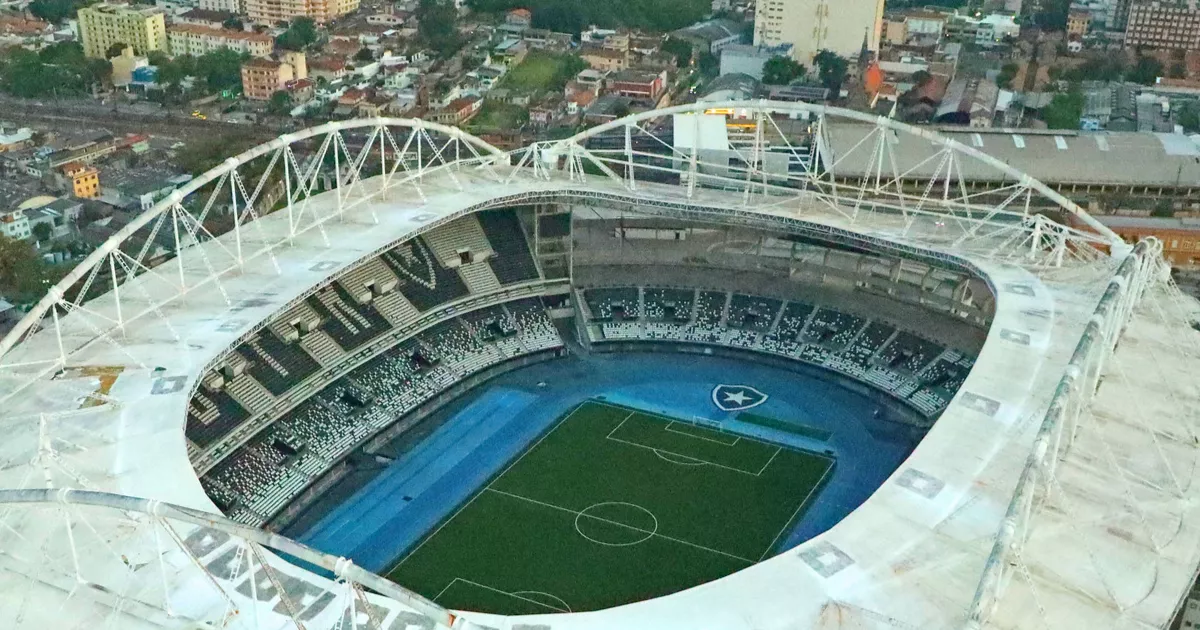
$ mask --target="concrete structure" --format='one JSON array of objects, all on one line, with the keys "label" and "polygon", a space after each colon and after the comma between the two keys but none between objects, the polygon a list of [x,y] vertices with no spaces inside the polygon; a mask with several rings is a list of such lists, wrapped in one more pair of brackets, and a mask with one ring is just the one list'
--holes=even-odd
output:
[{"label": "concrete structure", "polygon": [[[726,46],[742,43],[742,35],[743,27],[737,22],[726,19],[715,19],[699,23],[671,32],[670,36],[679,39],[690,42],[699,50],[716,55]],[[625,48],[628,48],[628,35],[615,37],[623,37]]]},{"label": "concrete structure", "polygon": [[172,25],[167,31],[169,49],[172,56],[185,55],[200,56],[219,49],[230,49],[242,54],[247,54],[253,57],[270,57],[274,46],[274,40],[271,35],[193,25]]},{"label": "concrete structure", "polygon": [[205,10],[225,12],[236,14],[242,13],[244,9],[242,0],[197,0],[195,5],[199,8]]},{"label": "concrete structure", "polygon": [[1066,31],[1069,36],[1076,36],[1081,37],[1089,33],[1091,21],[1091,13],[1087,11],[1071,10],[1068,15],[1067,27]]},{"label": "concrete structure", "polygon": [[975,44],[985,47],[991,47],[1007,39],[1016,38],[1020,32],[1020,27],[1015,21],[1015,17],[1007,14],[991,14],[979,20],[976,26]]},{"label": "concrete structure", "polygon": [[654,102],[658,99],[666,85],[666,72],[657,73],[632,70],[627,70],[610,75],[607,79],[607,92],[614,94]]},{"label": "concrete structure", "polygon": [[284,54],[280,60],[258,58],[249,60],[244,63],[241,70],[243,92],[245,97],[252,100],[269,100],[272,94],[277,91],[285,90],[290,82],[307,78],[307,69],[304,54],[297,52],[289,52]]},{"label": "concrete structure", "polygon": [[175,17],[173,22],[174,26],[179,24],[200,26],[217,29],[222,28],[227,21],[238,18],[237,12],[199,8],[194,8],[183,13]]},{"label": "concrete structure", "polygon": [[762,81],[764,64],[772,58],[779,56],[791,57],[791,45],[783,44],[776,46],[763,46],[735,44],[723,48],[720,53],[720,75],[735,74],[745,74]]},{"label": "concrete structure", "polygon": [[0,126],[0,153],[17,150],[31,145],[33,137],[33,130],[27,127],[6,129]]},{"label": "concrete structure", "polygon": [[869,49],[878,51],[882,33],[884,0],[863,0],[852,2],[835,2],[828,0],[760,0],[755,14],[754,43],[768,45],[793,44],[793,59],[810,66],[813,58],[820,50],[827,49],[847,58],[857,58],[865,38]]},{"label": "concrete structure", "polygon": [[133,83],[133,73],[140,68],[148,67],[149,63],[148,59],[144,56],[136,56],[132,48],[128,46],[122,50],[121,54],[109,60],[112,67],[112,72],[111,79],[114,86],[119,87],[127,86]]},{"label": "concrete structure", "polygon": [[250,21],[260,24],[273,25],[282,22],[289,22],[298,17],[309,17],[319,24],[323,24],[358,9],[360,0],[244,0],[245,11]]},{"label": "concrete structure", "polygon": [[62,167],[64,178],[70,182],[72,193],[75,197],[86,199],[94,198],[100,195],[99,171],[95,167],[78,163],[72,163]]},{"label": "concrete structure", "polygon": [[85,56],[102,59],[107,58],[107,52],[114,44],[122,44],[133,48],[134,54],[143,55],[153,51],[166,52],[167,46],[164,15],[160,8],[101,3],[82,8],[78,12],[78,29]]},{"label": "concrete structure", "polygon": [[1184,50],[1194,50],[1200,46],[1200,10],[1188,5],[1163,2],[1139,2],[1131,6],[1125,31],[1125,44],[1127,48],[1145,47],[1159,49]]},{"label": "concrete structure", "polygon": [[31,234],[31,225],[23,210],[14,210],[8,212],[0,213],[0,235],[13,239],[22,240],[29,238]]},{"label": "concrete structure", "polygon": [[[1132,247],[1071,201],[971,144],[950,141],[931,131],[840,109],[757,102],[731,104],[757,120],[789,120],[822,141],[799,146],[774,133],[764,157],[761,137],[735,140],[698,105],[654,111],[512,156],[460,132],[421,121],[351,121],[298,131],[226,161],[130,222],[50,291],[0,343],[4,438],[0,443],[0,503],[6,508],[0,618],[12,630],[112,625],[128,630],[191,627],[327,630],[372,624],[382,630],[547,627],[557,630],[752,630],[792,628],[1164,628],[1186,599],[1200,558],[1193,418],[1196,403],[1195,302],[1177,291],[1154,241]],[[848,254],[838,280],[919,288],[920,301],[941,294],[945,269],[971,274],[992,298],[986,344],[951,404],[898,470],[844,519],[795,547],[704,586],[608,610],[509,617],[446,610],[355,565],[224,517],[199,482],[192,464],[211,457],[184,439],[184,415],[202,381],[264,324],[372,256],[476,209],[522,203],[559,204],[581,213],[651,212],[666,222],[697,220],[717,225],[754,225],[840,246]],[[294,143],[341,146],[349,129],[361,135],[435,136],[443,151],[380,155],[418,166],[395,176],[358,177],[366,166],[312,162],[334,189],[303,188],[266,215],[232,209],[245,222],[214,239],[159,227],[195,224],[206,185],[242,181],[253,191],[255,160],[291,164]],[[633,134],[631,148],[657,140],[648,120],[674,116],[676,162],[666,183],[633,161],[639,149],[590,151],[593,137]],[[890,187],[916,170],[948,184],[933,195],[901,195]],[[857,129],[859,143],[832,156],[831,118]],[[177,259],[157,266],[141,243],[164,237]],[[721,175],[735,155],[763,156],[745,176]],[[958,193],[961,171],[973,172],[992,186]],[[914,146],[920,162],[891,163],[894,150]],[[954,287],[955,305],[971,311],[967,290]],[[807,265],[784,249],[778,265]],[[1049,214],[1070,216],[1089,231],[1055,221]],[[66,289],[96,277],[78,299]],[[315,377],[354,366],[347,357]],[[606,169],[581,173],[583,160]],[[833,183],[857,175],[858,187]],[[688,135],[703,123],[713,133]]]},{"label": "concrete structure", "polygon": [[593,69],[602,72],[611,72],[623,70],[629,67],[629,58],[626,52],[603,47],[586,46],[580,50],[580,58]]}]

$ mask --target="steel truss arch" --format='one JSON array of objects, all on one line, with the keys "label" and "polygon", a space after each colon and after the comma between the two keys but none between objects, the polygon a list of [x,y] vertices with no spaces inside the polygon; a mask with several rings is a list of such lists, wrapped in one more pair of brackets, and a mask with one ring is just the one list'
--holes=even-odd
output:
[{"label": "steel truss arch", "polygon": [[[1011,583],[1033,582],[1021,553],[1036,520],[1030,510],[1060,493],[1054,473],[1083,422],[1104,369],[1114,364],[1116,344],[1146,294],[1163,291],[1161,248],[1148,242],[1134,250],[1068,198],[978,150],[924,129],[852,111],[800,103],[736,101],[671,107],[614,120],[564,140],[545,141],[507,153],[458,129],[417,120],[379,118],[323,125],[277,138],[227,160],[151,207],[93,252],[51,290],[0,343],[0,404],[13,404],[32,385],[96,367],[86,353],[100,346],[158,387],[156,353],[189,351],[188,334],[210,329],[176,329],[176,312],[194,298],[199,314],[256,307],[226,290],[251,263],[285,278],[299,270],[308,284],[333,278],[354,262],[317,260],[311,268],[280,266],[285,252],[296,243],[322,251],[336,250],[339,225],[367,232],[391,211],[411,213],[413,231],[456,217],[462,208],[565,199],[586,203],[640,205],[678,219],[716,215],[749,226],[758,221],[797,226],[837,243],[871,243],[876,250],[958,266],[981,276],[996,293],[1014,285],[1034,293],[1038,273],[1093,281],[1107,273],[1101,304],[1086,314],[1095,319],[1080,328],[1078,349],[1041,419],[1041,428],[999,530],[980,537],[991,551],[971,601],[954,600],[969,612],[970,627],[1004,627],[997,609]],[[444,609],[343,561],[206,512],[86,489],[110,488],[70,462],[89,449],[70,440],[93,432],[87,405],[134,406],[143,401],[98,387],[78,409],[50,404],[35,413],[0,413],[0,426],[27,428],[37,423],[32,472],[22,483],[46,488],[0,491],[0,530],[25,532],[21,514],[35,511],[53,515],[43,522],[67,522],[35,549],[67,547],[74,551],[53,559],[61,570],[55,579],[29,570],[31,580],[71,594],[71,582],[95,584],[68,561],[79,558],[77,537],[92,531],[100,549],[106,532],[145,527],[141,543],[170,535],[167,520],[226,533],[237,539],[226,547],[240,572],[267,566],[260,548],[276,549],[332,572],[346,592],[346,610],[373,609],[364,587],[419,612],[412,623],[455,624]],[[143,611],[163,626],[180,620],[169,597],[142,592],[128,597],[100,595],[117,614],[143,600],[162,609]],[[165,325],[152,348],[126,342],[128,333],[150,317]],[[199,570],[187,578],[212,582],[223,572],[188,555],[188,546],[176,540],[172,558],[187,560]],[[930,141],[925,154],[899,156],[890,137],[905,133]],[[148,559],[110,553],[100,561],[112,578]],[[272,603],[302,627],[304,610],[285,596]],[[1052,300],[1022,310],[1007,325],[1018,327],[1020,317],[1059,315],[1043,308]],[[100,453],[125,434],[99,436],[89,447]],[[381,627],[371,612],[361,620],[326,627]],[[872,620],[899,618],[836,600]],[[100,514],[111,526],[94,530],[80,511]],[[199,372],[194,371],[169,376],[195,385]],[[228,584],[214,590],[237,610]],[[252,322],[234,323],[228,333],[250,329]],[[0,458],[0,474],[19,465]],[[11,565],[0,552],[0,579]],[[987,274],[1012,272],[997,285]],[[240,584],[261,584],[239,572]],[[54,434],[63,424],[78,433]],[[102,474],[121,468],[118,457]],[[36,568],[37,556],[20,559]]]}]

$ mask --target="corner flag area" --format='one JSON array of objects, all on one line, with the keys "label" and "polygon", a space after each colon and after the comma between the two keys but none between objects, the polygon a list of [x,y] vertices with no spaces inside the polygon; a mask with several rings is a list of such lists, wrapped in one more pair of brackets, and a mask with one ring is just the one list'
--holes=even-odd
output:
[{"label": "corner flag area", "polygon": [[811,503],[835,465],[832,458],[723,431],[715,425],[702,425],[597,401],[588,401],[575,408],[397,563],[387,576],[449,608],[503,614],[532,614],[594,610],[663,595],[722,577],[769,557]]}]

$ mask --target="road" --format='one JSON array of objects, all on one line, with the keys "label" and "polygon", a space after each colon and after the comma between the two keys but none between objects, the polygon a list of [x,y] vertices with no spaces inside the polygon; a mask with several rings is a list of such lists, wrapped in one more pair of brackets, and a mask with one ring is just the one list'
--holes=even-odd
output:
[{"label": "road", "polygon": [[40,127],[51,125],[60,126],[66,124],[88,127],[102,126],[114,132],[129,133],[147,133],[164,138],[182,140],[212,135],[233,133],[265,142],[284,132],[267,125],[234,124],[212,120],[202,120],[144,103],[126,104],[106,104],[93,100],[21,99],[0,95],[0,108],[6,121]]}]

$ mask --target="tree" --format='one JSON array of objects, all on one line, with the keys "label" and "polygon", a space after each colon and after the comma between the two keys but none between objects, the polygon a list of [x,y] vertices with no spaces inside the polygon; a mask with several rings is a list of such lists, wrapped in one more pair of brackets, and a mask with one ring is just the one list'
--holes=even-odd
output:
[{"label": "tree", "polygon": [[1189,133],[1195,133],[1200,132],[1200,101],[1192,100],[1182,105],[1177,111],[1175,119],[1176,124],[1182,126],[1185,131]]},{"label": "tree", "polygon": [[1044,0],[1040,5],[1040,10],[1033,14],[1033,22],[1042,29],[1050,31],[1064,31],[1067,24],[1071,0]]},{"label": "tree", "polygon": [[238,31],[244,30],[244,23],[238,16],[231,16],[222,23],[222,27],[226,29]]},{"label": "tree", "polygon": [[105,57],[107,60],[121,55],[124,50],[127,46],[127,44],[118,42],[113,44],[106,50]]},{"label": "tree", "polygon": [[444,0],[420,0],[415,14],[418,20],[418,33],[424,42],[444,57],[448,57],[460,47],[461,41],[455,25],[457,17],[457,12],[452,2]]},{"label": "tree", "polygon": [[96,83],[106,81],[111,76],[111,65],[107,60],[86,58],[77,42],[62,42],[45,47],[36,53],[22,48],[11,48],[0,64],[0,88],[14,95],[27,98],[51,95],[83,94],[89,92]]},{"label": "tree", "polygon": [[242,55],[230,49],[224,48],[215,50],[196,59],[196,71],[195,76],[202,79],[209,92],[219,92],[225,90],[239,90],[241,86],[241,65],[248,55]]},{"label": "tree", "polygon": [[1010,62],[1003,65],[997,78],[997,83],[1001,88],[1008,89],[1012,89],[1012,82],[1019,71],[1021,67],[1016,63]]},{"label": "tree", "polygon": [[68,18],[75,17],[78,9],[82,4],[76,0],[33,0],[28,7],[29,12],[35,17],[51,23],[58,23]]},{"label": "tree", "polygon": [[805,67],[787,56],[775,56],[763,64],[763,83],[771,85],[787,85],[804,74]]},{"label": "tree", "polygon": [[818,75],[821,82],[831,92],[831,98],[837,98],[840,92],[840,88],[847,74],[849,62],[830,50],[824,49],[815,54],[814,61],[819,67]]},{"label": "tree", "polygon": [[50,225],[46,223],[39,223],[32,228],[32,233],[38,242],[44,242],[50,240],[52,233],[52,229]]},{"label": "tree", "polygon": [[374,53],[368,48],[364,46],[355,54],[354,58],[356,61],[368,63],[374,61]]},{"label": "tree", "polygon": [[296,51],[301,51],[317,42],[319,36],[314,19],[306,17],[298,17],[290,23],[287,30],[276,38],[276,43],[279,48]]},{"label": "tree", "polygon": [[1168,67],[1167,76],[1171,78],[1182,79],[1187,78],[1187,68],[1185,63],[1179,61],[1175,61]]},{"label": "tree", "polygon": [[693,55],[693,46],[689,41],[674,37],[667,37],[659,48],[664,52],[675,56],[677,67],[684,68],[690,66]]},{"label": "tree", "polygon": [[1050,103],[1042,112],[1043,119],[1050,129],[1079,129],[1080,121],[1084,106],[1084,97],[1078,84],[1072,84],[1067,91],[1055,94]]},{"label": "tree", "polygon": [[292,108],[292,97],[288,92],[281,90],[273,92],[268,102],[267,109],[269,113],[276,115],[287,115]]},{"label": "tree", "polygon": [[1146,56],[1139,56],[1133,67],[1127,76],[1127,80],[1144,85],[1154,85],[1159,77],[1163,76],[1163,65],[1157,58]]},{"label": "tree", "polygon": [[47,278],[45,266],[32,244],[27,241],[17,240],[4,236],[0,236],[0,293],[16,302],[31,302],[41,297],[47,289],[46,282]]}]

